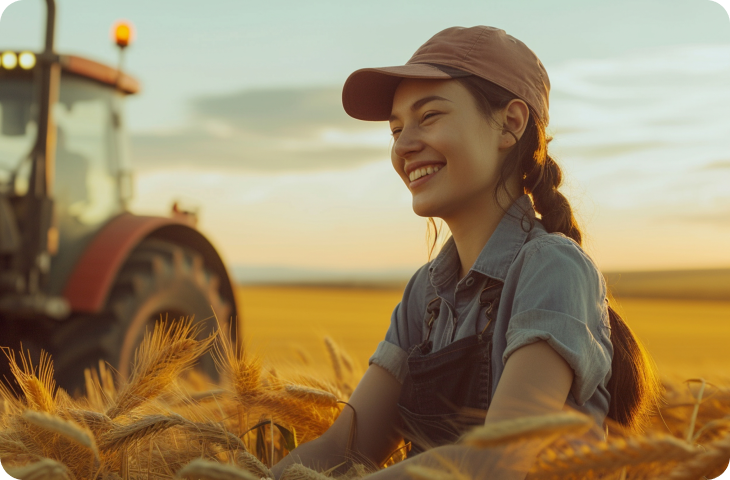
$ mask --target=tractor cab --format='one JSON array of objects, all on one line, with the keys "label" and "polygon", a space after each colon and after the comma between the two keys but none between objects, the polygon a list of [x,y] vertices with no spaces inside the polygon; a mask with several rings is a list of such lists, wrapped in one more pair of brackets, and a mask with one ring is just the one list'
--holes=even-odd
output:
[{"label": "tractor cab", "polygon": [[[68,275],[93,236],[107,221],[125,211],[126,205],[132,194],[128,139],[124,128],[123,113],[124,98],[139,91],[139,82],[126,75],[120,78],[121,89],[117,85],[115,69],[81,57],[60,55],[61,69],[58,100],[51,109],[56,128],[55,163],[52,188],[55,214],[55,228],[58,233],[57,253],[50,258],[47,292],[51,297],[60,295]],[[34,68],[36,55],[30,52],[5,52],[0,57],[4,65],[0,70],[0,194],[11,204],[28,194],[31,180],[33,150],[38,133],[38,97],[34,90]],[[0,277],[3,290],[12,290],[19,281],[20,272],[5,267]],[[20,250],[19,235],[10,234],[2,237],[3,254]],[[12,57],[24,59],[25,68]]]},{"label": "tractor cab", "polygon": [[[41,52],[0,50],[0,332],[0,347],[28,352],[37,364],[41,348],[52,355],[57,384],[73,394],[84,385],[84,370],[104,360],[114,367],[123,381],[131,374],[135,350],[158,321],[190,321],[199,340],[218,330],[242,349],[234,288],[225,264],[212,243],[196,229],[194,219],[176,207],[170,217],[138,216],[126,210],[133,193],[123,110],[125,97],[140,91],[139,82],[121,70],[124,49],[131,39],[131,26],[120,22],[114,29],[116,45],[120,48],[119,69],[77,55],[58,55],[54,50],[55,0],[45,0],[47,9],[45,49]],[[208,352],[200,360],[197,368],[214,382],[219,378],[212,356]],[[9,361],[0,354],[0,382],[11,383]]]}]

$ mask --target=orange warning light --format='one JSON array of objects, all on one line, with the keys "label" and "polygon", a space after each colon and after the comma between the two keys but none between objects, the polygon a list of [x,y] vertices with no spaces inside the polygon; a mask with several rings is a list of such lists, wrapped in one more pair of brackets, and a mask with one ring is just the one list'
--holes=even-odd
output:
[{"label": "orange warning light", "polygon": [[133,28],[130,22],[123,21],[119,21],[114,25],[113,30],[113,37],[117,45],[122,48],[127,47],[131,43],[133,34]]}]

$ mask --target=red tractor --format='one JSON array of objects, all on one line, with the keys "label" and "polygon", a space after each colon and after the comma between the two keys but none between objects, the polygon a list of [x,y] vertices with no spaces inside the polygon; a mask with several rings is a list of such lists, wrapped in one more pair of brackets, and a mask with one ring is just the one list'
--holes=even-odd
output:
[{"label": "red tractor", "polygon": [[[37,364],[41,348],[51,353],[58,384],[72,393],[84,384],[84,368],[97,366],[100,358],[110,363],[125,378],[129,376],[135,350],[159,318],[175,320],[194,317],[193,323],[201,322],[199,339],[207,336],[216,328],[215,314],[225,335],[230,331],[235,342],[239,334],[234,288],[223,260],[207,238],[195,228],[195,216],[174,207],[171,217],[138,216],[126,211],[131,195],[131,176],[123,110],[125,96],[140,92],[138,81],[117,69],[77,56],[54,53],[55,0],[47,0],[45,50],[40,53],[0,50],[0,346],[29,351]],[[203,356],[198,367],[215,381],[219,378],[210,354]],[[122,53],[129,41],[130,27],[121,23],[117,28],[117,42]],[[6,355],[0,355],[0,380],[12,385]]]}]

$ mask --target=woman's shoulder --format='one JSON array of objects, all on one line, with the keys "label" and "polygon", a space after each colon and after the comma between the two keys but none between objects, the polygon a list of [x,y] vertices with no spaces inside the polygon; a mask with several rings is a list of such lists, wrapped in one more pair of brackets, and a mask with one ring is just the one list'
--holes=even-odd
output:
[{"label": "woman's shoulder", "polygon": [[598,269],[593,260],[575,240],[559,232],[546,233],[544,231],[536,235],[529,237],[518,254],[528,260],[536,256],[535,260],[543,259],[546,260],[551,256],[559,253],[563,255],[583,258],[587,262],[597,270]]},{"label": "woman's shoulder", "polygon": [[598,267],[588,253],[573,239],[559,232],[547,233],[543,232],[533,236],[529,236],[514,261],[511,270],[540,272],[541,275],[548,274],[548,276],[565,276],[562,274],[578,275],[584,278],[593,280],[605,291],[605,281]]}]

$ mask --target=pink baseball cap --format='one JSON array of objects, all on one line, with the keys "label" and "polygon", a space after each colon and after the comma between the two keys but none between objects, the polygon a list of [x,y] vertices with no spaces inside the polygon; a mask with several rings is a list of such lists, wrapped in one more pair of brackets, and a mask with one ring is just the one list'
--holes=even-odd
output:
[{"label": "pink baseball cap", "polygon": [[384,121],[390,118],[394,93],[402,78],[449,79],[471,75],[475,75],[503,87],[528,104],[547,126],[549,119],[549,97],[550,83],[546,69],[535,53],[519,40],[507,34],[504,30],[488,26],[469,27],[453,27],[440,31],[420,47],[405,65],[376,68],[365,68],[357,70],[348,77],[344,85],[342,95],[343,106],[347,114],[356,119],[372,121]]}]

